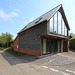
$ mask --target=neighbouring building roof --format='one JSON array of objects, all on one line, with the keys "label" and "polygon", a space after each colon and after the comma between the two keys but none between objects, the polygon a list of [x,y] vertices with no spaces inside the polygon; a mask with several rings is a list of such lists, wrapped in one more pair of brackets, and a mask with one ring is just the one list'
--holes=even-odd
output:
[{"label": "neighbouring building roof", "polygon": [[[19,32],[18,33],[22,32],[38,24],[42,22],[47,20],[47,21],[58,11],[61,7],[63,9],[61,4],[59,5],[46,13],[36,19],[29,23]],[[66,20],[69,31],[70,29],[70,28],[68,24],[67,20]],[[65,13],[64,14],[65,16]],[[66,16],[65,17],[66,19]]]}]

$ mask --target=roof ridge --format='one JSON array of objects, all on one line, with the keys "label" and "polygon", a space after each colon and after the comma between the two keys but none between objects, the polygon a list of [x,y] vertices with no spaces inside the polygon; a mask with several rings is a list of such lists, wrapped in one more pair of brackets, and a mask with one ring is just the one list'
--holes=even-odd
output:
[{"label": "roof ridge", "polygon": [[[27,24],[26,26],[33,22],[34,21],[38,19],[44,15],[48,13],[54,9],[61,5],[62,7],[62,4],[61,4],[57,6],[47,12],[40,16],[35,19]],[[24,28],[25,28],[25,27],[24,26]]]}]

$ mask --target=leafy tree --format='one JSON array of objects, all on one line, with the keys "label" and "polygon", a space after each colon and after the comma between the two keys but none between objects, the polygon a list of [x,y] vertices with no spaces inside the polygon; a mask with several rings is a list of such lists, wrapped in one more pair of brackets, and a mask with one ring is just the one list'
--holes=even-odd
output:
[{"label": "leafy tree", "polygon": [[75,33],[70,33],[70,36],[75,37]]},{"label": "leafy tree", "polygon": [[0,42],[2,45],[2,46],[6,44],[8,48],[9,41],[10,43],[13,39],[12,40],[13,37],[14,36],[9,33],[7,31],[6,33],[2,33],[0,36]]}]

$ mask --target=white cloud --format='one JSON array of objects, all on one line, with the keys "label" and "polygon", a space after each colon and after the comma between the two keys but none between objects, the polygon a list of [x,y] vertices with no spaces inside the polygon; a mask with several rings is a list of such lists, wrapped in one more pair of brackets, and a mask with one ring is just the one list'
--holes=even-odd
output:
[{"label": "white cloud", "polygon": [[2,20],[7,20],[12,18],[18,15],[16,12],[12,12],[8,14],[7,15],[4,11],[0,10],[0,18],[4,19]]},{"label": "white cloud", "polygon": [[29,21],[30,22],[34,20],[36,18],[32,17],[31,17]]},{"label": "white cloud", "polygon": [[23,12],[17,8],[14,9],[14,10],[19,13]]},{"label": "white cloud", "polygon": [[30,21],[25,21],[22,23],[27,24],[35,19],[36,18],[32,17],[28,20]]}]

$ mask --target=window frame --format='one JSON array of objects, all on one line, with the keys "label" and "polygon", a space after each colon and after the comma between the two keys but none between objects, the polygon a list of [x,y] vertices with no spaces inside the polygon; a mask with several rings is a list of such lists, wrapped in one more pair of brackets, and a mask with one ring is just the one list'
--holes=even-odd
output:
[{"label": "window frame", "polygon": [[[67,31],[68,31],[68,29],[63,18],[62,14],[58,11],[50,18],[50,20],[53,18],[53,23],[52,23],[53,25],[52,25],[52,28],[51,28],[51,21],[49,21],[50,22],[49,24],[50,26],[49,26],[49,31],[51,34],[62,35],[62,36],[69,36],[67,35],[68,32]],[[58,24],[59,23],[58,17],[59,17],[58,12],[60,13],[61,16],[61,19],[60,22],[61,22],[60,24],[61,24],[61,30],[60,31],[61,31],[60,34],[58,33],[59,28],[58,27],[60,26]],[[56,23],[57,23],[57,26],[56,27],[57,29],[56,30],[57,30],[57,32],[54,32],[55,31],[55,28],[54,28],[55,27],[55,17],[54,16],[57,15],[56,19],[57,19],[57,22]],[[65,35],[65,27],[66,27],[66,35]],[[62,26],[63,26],[63,24],[64,24],[64,30],[62,29],[63,27]],[[52,32],[51,29],[52,29]],[[63,20],[63,21],[62,20]],[[64,23],[63,23],[64,22]],[[63,32],[64,31],[64,32]],[[64,34],[63,34],[64,33]]]}]

